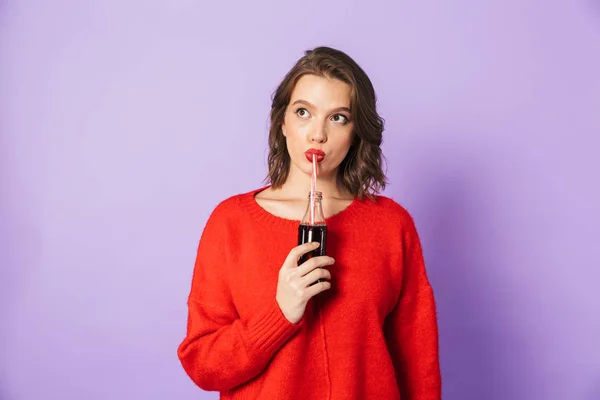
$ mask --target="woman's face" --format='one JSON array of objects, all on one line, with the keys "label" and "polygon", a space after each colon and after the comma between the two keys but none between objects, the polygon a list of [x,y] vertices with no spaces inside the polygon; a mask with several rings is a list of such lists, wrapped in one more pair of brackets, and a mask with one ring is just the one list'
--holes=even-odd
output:
[{"label": "woman's face", "polygon": [[287,148],[291,158],[291,168],[295,168],[308,175],[312,174],[312,160],[311,149],[324,152],[317,159],[319,163],[319,177],[330,177],[337,173],[337,169],[344,159],[350,148],[353,137],[353,124],[350,112],[350,102],[351,86],[339,80],[324,78],[313,75],[304,75],[297,83],[292,93],[289,105],[286,110],[282,127],[282,132],[286,138]]}]

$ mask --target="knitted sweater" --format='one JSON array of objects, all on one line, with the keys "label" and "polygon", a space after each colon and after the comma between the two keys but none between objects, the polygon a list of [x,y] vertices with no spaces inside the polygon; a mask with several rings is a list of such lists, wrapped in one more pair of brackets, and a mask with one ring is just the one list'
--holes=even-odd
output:
[{"label": "knitted sweater", "polygon": [[187,334],[179,346],[178,355],[184,369],[197,386],[208,391],[219,391],[222,399],[369,399],[436,400],[442,398],[435,299],[426,272],[419,238],[411,216],[405,209],[390,198],[377,196],[376,201],[355,199],[346,209],[326,220],[328,228],[327,254],[337,260],[330,267],[332,287],[309,300],[304,316],[297,324],[290,323],[283,315],[275,299],[279,271],[289,251],[296,246],[299,222],[274,216],[261,207],[253,196],[263,188],[226,199],[213,210],[204,228],[198,248],[188,301]]}]

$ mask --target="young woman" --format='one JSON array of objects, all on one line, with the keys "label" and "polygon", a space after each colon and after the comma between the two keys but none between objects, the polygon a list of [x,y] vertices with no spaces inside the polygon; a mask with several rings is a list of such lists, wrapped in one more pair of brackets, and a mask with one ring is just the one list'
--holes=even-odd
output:
[{"label": "young woman", "polygon": [[[268,186],[225,199],[212,211],[200,239],[188,302],[189,312],[186,336],[178,348],[178,356],[189,377],[203,390],[221,392],[222,399],[441,399],[441,384],[435,299],[426,271],[418,234],[410,214],[392,199],[377,194],[386,186],[381,149],[383,122],[376,110],[376,96],[369,78],[354,60],[341,51],[322,46],[306,52],[285,77],[272,97]],[[322,194],[323,211],[328,229],[327,254],[299,264],[300,256],[319,247],[313,243],[297,246],[298,226],[306,210],[311,178],[313,153],[319,162],[318,189]]]}]

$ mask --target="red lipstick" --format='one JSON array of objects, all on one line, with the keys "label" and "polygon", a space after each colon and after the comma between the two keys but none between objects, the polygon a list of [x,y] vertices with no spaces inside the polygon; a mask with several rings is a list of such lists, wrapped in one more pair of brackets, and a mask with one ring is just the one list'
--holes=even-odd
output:
[{"label": "red lipstick", "polygon": [[316,157],[317,162],[322,162],[326,155],[326,153],[321,150],[315,149],[310,149],[305,152],[305,155],[308,161],[311,162],[313,161],[313,155],[317,156]]}]

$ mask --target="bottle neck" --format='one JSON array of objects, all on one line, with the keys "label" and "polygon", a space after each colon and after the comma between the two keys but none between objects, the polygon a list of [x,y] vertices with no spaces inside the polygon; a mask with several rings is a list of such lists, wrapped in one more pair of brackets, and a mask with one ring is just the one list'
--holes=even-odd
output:
[{"label": "bottle neck", "polygon": [[308,200],[307,204],[306,211],[302,220],[301,224],[306,225],[325,225],[326,222],[324,216],[322,206],[322,193],[317,191],[318,192],[310,192],[308,196]]}]

